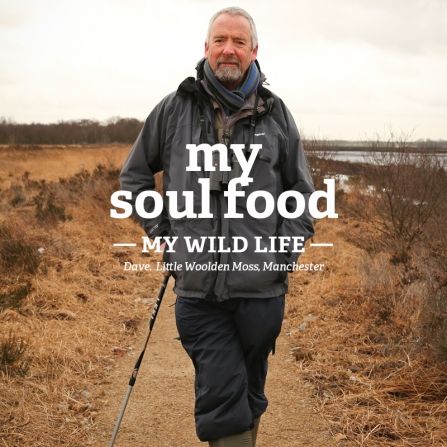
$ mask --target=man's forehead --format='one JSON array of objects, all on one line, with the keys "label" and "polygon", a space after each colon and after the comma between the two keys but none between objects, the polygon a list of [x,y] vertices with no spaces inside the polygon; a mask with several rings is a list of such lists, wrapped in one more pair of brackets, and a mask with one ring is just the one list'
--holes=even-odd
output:
[{"label": "man's forehead", "polygon": [[221,32],[225,29],[229,29],[234,32],[251,35],[251,27],[249,22],[247,18],[241,15],[233,15],[225,13],[218,16],[214,21],[211,27],[210,33],[212,34]]}]

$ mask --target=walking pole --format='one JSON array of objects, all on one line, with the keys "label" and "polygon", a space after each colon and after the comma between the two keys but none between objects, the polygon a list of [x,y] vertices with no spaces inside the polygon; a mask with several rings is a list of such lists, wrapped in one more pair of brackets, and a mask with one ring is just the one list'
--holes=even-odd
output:
[{"label": "walking pole", "polygon": [[162,301],[167,284],[169,279],[169,275],[165,276],[156,301],[151,317],[148,330],[142,351],[136,363],[130,379],[128,388],[113,432],[109,447],[113,447],[126,408],[129,398],[137,377],[142,360],[144,356],[145,352],[158,311]]}]

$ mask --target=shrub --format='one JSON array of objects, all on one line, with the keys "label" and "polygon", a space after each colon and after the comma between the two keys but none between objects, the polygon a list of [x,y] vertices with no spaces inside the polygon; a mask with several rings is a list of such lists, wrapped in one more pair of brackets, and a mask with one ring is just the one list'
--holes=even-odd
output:
[{"label": "shrub", "polygon": [[323,181],[329,178],[333,178],[334,174],[331,169],[335,151],[335,147],[333,143],[324,139],[320,140],[314,137],[307,139],[303,139],[303,144],[309,164],[314,185],[316,190],[325,190],[326,186]]},{"label": "shrub", "polygon": [[423,306],[421,314],[422,331],[424,337],[431,345],[435,347],[443,360],[447,360],[447,249],[444,243],[432,243],[428,242],[414,256],[421,278],[425,286],[425,290]]},{"label": "shrub", "polygon": [[359,212],[397,248],[396,260],[403,259],[408,259],[407,252],[413,243],[421,238],[428,224],[443,217],[446,210],[446,203],[445,192],[447,188],[447,177],[442,156],[434,151],[422,151],[413,147],[407,134],[397,136],[391,131],[388,139],[384,141],[377,139],[370,143],[370,148],[364,160],[370,164],[365,173],[366,184],[372,185],[372,189],[364,192],[362,198],[362,206]]},{"label": "shrub", "polygon": [[27,349],[27,344],[21,337],[17,337],[10,332],[8,336],[0,341],[0,370],[11,375],[17,375],[24,376],[28,371],[32,360],[28,357],[25,357],[25,353]]},{"label": "shrub", "polygon": [[72,220],[72,214],[66,214],[66,209],[64,205],[55,203],[55,196],[54,192],[45,193],[43,190],[38,195],[33,198],[34,202],[36,206],[36,218],[41,221],[48,223],[54,223],[58,221]]},{"label": "shrub", "polygon": [[111,165],[106,166],[101,164],[98,164],[94,170],[93,173],[93,177],[96,178],[104,178],[108,180],[117,181],[119,178],[120,173],[120,169],[117,168]]},{"label": "shrub", "polygon": [[16,184],[12,184],[10,187],[10,193],[12,196],[10,200],[10,204],[13,206],[17,206],[22,204],[25,202],[25,198],[22,185]]},{"label": "shrub", "polygon": [[31,274],[35,274],[41,261],[38,251],[38,247],[34,244],[27,242],[23,235],[12,229],[12,227],[4,224],[5,225],[0,226],[0,245],[1,249],[0,258],[0,262],[3,267],[9,269],[20,270]]},{"label": "shrub", "polygon": [[32,289],[31,284],[28,280],[26,283],[21,285],[17,285],[7,292],[0,293],[0,311],[3,309],[12,307],[13,308],[18,308],[20,305],[22,300],[27,297],[31,290]]}]

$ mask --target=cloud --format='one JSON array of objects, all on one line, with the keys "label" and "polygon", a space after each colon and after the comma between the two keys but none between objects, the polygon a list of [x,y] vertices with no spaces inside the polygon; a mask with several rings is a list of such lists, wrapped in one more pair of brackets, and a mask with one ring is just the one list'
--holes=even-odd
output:
[{"label": "cloud", "polygon": [[359,42],[363,42],[380,50],[402,52],[412,54],[419,54],[446,50],[447,44],[447,3],[434,0],[414,0],[410,2],[402,0],[396,0],[392,2],[381,0],[357,2],[349,0],[344,4],[347,24],[342,27],[336,27],[336,21],[332,21],[332,27],[329,22],[325,28],[328,39],[345,39],[349,40],[354,37]]},{"label": "cloud", "polygon": [[25,25],[27,21],[27,15],[24,13],[19,13],[14,11],[7,10],[4,6],[0,6],[0,28],[17,28],[21,27]]},{"label": "cloud", "polygon": [[445,52],[447,48],[447,3],[443,0],[344,0],[336,2],[329,0],[314,0],[310,2],[295,2],[287,1],[282,10],[288,14],[276,14],[276,24],[274,19],[272,26],[276,31],[277,36],[289,38],[299,36],[305,40],[318,38],[335,43],[351,42],[359,45],[366,45],[387,52],[403,52],[409,54],[420,54],[428,52]]}]

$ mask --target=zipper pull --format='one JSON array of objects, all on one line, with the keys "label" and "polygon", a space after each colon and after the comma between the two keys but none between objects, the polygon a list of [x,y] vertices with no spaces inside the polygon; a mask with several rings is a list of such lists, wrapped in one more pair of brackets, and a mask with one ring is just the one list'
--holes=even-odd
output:
[{"label": "zipper pull", "polygon": [[222,138],[223,142],[226,146],[228,146],[229,138],[229,129],[227,129],[227,125],[229,118],[229,116],[227,115],[225,116],[225,120],[224,122],[225,126]]}]

